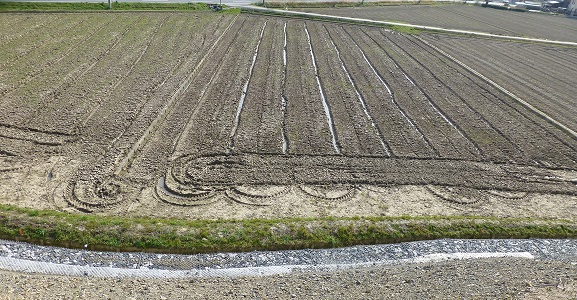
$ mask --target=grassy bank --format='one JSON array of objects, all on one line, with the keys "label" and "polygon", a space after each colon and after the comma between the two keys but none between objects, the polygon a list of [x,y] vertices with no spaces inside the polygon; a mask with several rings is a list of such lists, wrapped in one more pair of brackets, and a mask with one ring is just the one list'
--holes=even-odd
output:
[{"label": "grassy bank", "polygon": [[[79,11],[108,10],[108,1],[104,1],[100,3],[84,3],[46,2],[0,2],[0,11]],[[207,3],[161,3],[139,2],[112,2],[112,10],[173,10],[186,11],[209,10]]]},{"label": "grassy bank", "polygon": [[84,247],[95,250],[122,251],[147,251],[177,253],[201,253],[223,251],[269,250],[336,247],[360,244],[374,244],[444,238],[577,238],[577,224],[564,220],[526,219],[509,219],[478,217],[411,217],[407,216],[363,218],[358,217],[309,219],[299,218],[290,219],[214,220],[195,220],[111,217],[75,214],[51,211],[25,209],[6,205],[0,205],[0,238],[30,242],[39,244],[72,247]]}]

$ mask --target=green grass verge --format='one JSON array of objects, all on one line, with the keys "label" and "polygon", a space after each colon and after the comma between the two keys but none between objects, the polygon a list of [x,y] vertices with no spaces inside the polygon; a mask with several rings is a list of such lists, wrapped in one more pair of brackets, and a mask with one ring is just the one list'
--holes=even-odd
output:
[{"label": "green grass verge", "polygon": [[82,247],[87,244],[89,249],[115,251],[141,251],[175,253],[202,253],[222,251],[243,251],[338,247],[361,244],[373,244],[445,238],[577,238],[577,223],[565,220],[494,218],[482,217],[412,217],[408,216],[392,217],[308,218],[276,219],[218,220],[196,220],[114,217],[65,213],[45,210],[35,210],[0,204],[0,238],[23,241],[40,244],[70,247]]},{"label": "green grass verge", "polygon": [[[0,2],[0,11],[75,11],[108,10],[108,1],[104,1],[100,3],[83,3],[79,2],[75,3],[55,2]],[[196,11],[201,10],[209,10],[207,3],[172,3],[128,2],[112,2],[112,10],[169,10],[188,11],[192,10]]]}]

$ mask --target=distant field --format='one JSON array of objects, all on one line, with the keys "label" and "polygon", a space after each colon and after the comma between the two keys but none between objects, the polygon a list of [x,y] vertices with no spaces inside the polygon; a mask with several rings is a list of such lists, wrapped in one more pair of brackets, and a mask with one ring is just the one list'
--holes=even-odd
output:
[{"label": "distant field", "polygon": [[[38,208],[111,215],[220,219],[426,215],[464,215],[575,218],[573,207],[577,196],[577,140],[536,115],[483,78],[475,75],[431,45],[436,45],[533,103],[563,124],[575,129],[572,87],[562,88],[576,72],[555,61],[564,56],[575,57],[575,49],[427,34],[411,35],[380,28],[298,19],[241,14],[158,12],[136,12],[108,14],[61,13],[3,14],[0,23],[0,194],[3,203]],[[529,66],[509,52],[521,53],[535,64]],[[538,80],[544,82],[550,90],[533,89]],[[493,61],[487,51],[506,51]],[[559,80],[542,79],[548,73]]]},{"label": "distant field", "polygon": [[295,10],[341,16],[354,17],[383,21],[392,21],[454,29],[477,31],[503,35],[521,36],[564,41],[577,42],[577,19],[537,13],[509,11],[470,5],[417,5],[383,6],[350,7],[334,8],[303,8]]},{"label": "distant field", "polygon": [[564,124],[577,132],[577,101],[577,85],[572,83],[571,78],[577,78],[577,70],[574,63],[577,59],[577,47],[561,47],[545,45],[530,44],[474,38],[438,35],[429,35],[424,38],[433,44],[450,53],[459,60],[490,78],[498,79],[500,84],[513,93],[549,114],[554,116]]}]

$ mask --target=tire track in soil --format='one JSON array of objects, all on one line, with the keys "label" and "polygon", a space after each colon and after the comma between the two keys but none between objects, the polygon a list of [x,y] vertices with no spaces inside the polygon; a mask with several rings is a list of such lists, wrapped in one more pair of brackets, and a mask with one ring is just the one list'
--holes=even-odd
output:
[{"label": "tire track in soil", "polygon": [[[422,121],[429,125],[423,126],[429,135],[433,135],[434,138],[430,137],[432,143],[437,144],[435,148],[441,157],[450,158],[460,158],[467,155],[459,149],[468,148],[471,146],[478,150],[464,135],[455,125],[433,102],[429,95],[420,85],[416,83],[413,77],[407,73],[406,66],[402,66],[403,63],[399,62],[399,58],[393,57],[401,55],[404,51],[383,33],[379,30],[370,34],[364,29],[359,30],[371,39],[388,57],[411,85],[410,89],[411,100],[414,108],[419,108],[421,116],[423,116]],[[455,130],[458,135],[466,140],[468,147],[459,144],[460,138],[448,136],[447,132]],[[385,48],[381,40],[373,35],[380,35],[390,42],[390,45],[395,46],[398,50]],[[428,113],[427,104],[432,110],[432,114]],[[405,58],[407,64],[411,63],[410,58]],[[425,100],[426,103],[416,101],[421,99]]]},{"label": "tire track in soil", "polygon": [[[366,103],[364,98],[361,94],[355,82],[352,77],[346,64],[341,57],[341,53],[334,41],[334,39],[324,24],[323,23],[322,28],[327,35],[327,39],[332,47],[336,53],[336,57],[350,86],[353,90],[355,94],[357,100],[362,109],[362,111],[371,127],[374,135],[378,141],[385,155],[389,157],[391,156],[391,152],[390,148],[385,139],[380,128],[376,124],[372,115]],[[368,140],[360,138],[365,135],[362,131],[355,134],[359,137],[359,143],[369,142],[370,138],[371,137],[367,137]],[[354,112],[350,117],[351,121],[356,125],[354,118]],[[369,154],[375,154],[374,152]]]},{"label": "tire track in soil", "polygon": [[[349,37],[353,43],[362,55],[364,60],[382,85],[385,87],[390,97],[390,100],[394,107],[400,112],[404,119],[417,134],[427,150],[435,156],[439,156],[439,153],[430,142],[419,127],[417,126],[415,122],[402,107],[401,107],[393,90],[387,83],[381,74],[375,67],[372,62],[367,56],[364,50],[360,46],[353,36],[348,30],[343,27],[341,27],[343,30]],[[413,143],[408,142],[409,146]]]},{"label": "tire track in soil", "polygon": [[[164,25],[169,17],[167,15],[155,29],[154,29],[147,42],[146,45],[138,57],[131,65],[129,69],[124,76],[111,87],[110,92],[111,93],[127,79],[129,78],[134,69],[140,62],[152,44],[154,39],[158,32]],[[107,153],[111,151],[118,150],[116,146],[118,141],[126,132],[129,129],[136,118],[135,118],[125,126],[117,136],[113,138],[106,150]],[[141,113],[143,108],[145,104],[145,101],[141,101],[141,104],[138,111],[135,115],[137,116]],[[154,93],[155,88],[147,92]]]},{"label": "tire track in soil", "polygon": [[[193,55],[185,60],[180,60],[172,66],[170,70],[161,82],[148,91],[146,96],[147,100],[142,102],[141,106],[137,115],[132,121],[127,130],[131,133],[120,142],[120,148],[127,149],[121,161],[117,166],[114,174],[118,176],[121,172],[126,170],[130,167],[135,155],[147,140],[157,127],[159,121],[165,118],[167,111],[172,109],[176,98],[182,95],[188,87],[192,78],[190,74],[171,92],[169,99],[163,106],[161,102],[154,106],[155,98],[164,96],[164,93],[159,92],[167,83],[175,77],[179,76],[177,73],[179,69],[185,68],[192,63],[197,56]],[[182,32],[186,30],[184,25],[185,19],[177,19],[169,28],[179,27],[180,31],[172,35],[169,41],[160,41],[172,45],[172,49],[169,55],[180,56],[187,50],[189,46],[181,47],[176,40],[185,35]],[[139,124],[149,124],[145,129]],[[197,65],[203,62],[205,58],[201,58]],[[195,75],[197,67],[190,73]],[[204,50],[205,57],[208,53]],[[201,24],[196,26],[203,26]]]},{"label": "tire track in soil", "polygon": [[[57,124],[51,124],[52,129],[47,129],[47,124],[40,122],[39,126],[27,126],[18,125],[16,126],[9,123],[0,122],[0,125],[3,126],[15,128],[19,128],[25,131],[29,131],[66,136],[75,136],[78,132],[78,128],[75,128],[65,131],[61,128],[57,128]],[[103,58],[115,48],[121,41],[123,36],[135,25],[139,18],[136,18],[126,29],[123,33],[118,36],[110,46],[96,57],[92,59],[94,62],[84,69],[81,73],[74,76],[72,82],[76,82],[89,72],[99,63],[101,63]],[[85,65],[83,64],[77,68],[75,72],[81,70]],[[69,115],[69,109],[65,110],[68,119],[72,117]],[[67,105],[60,105],[60,107],[71,107]],[[36,119],[29,118],[28,122]],[[58,123],[62,123],[63,120],[59,119]],[[37,109],[34,113],[36,113],[41,110]],[[54,106],[59,107],[55,103]],[[83,127],[86,124],[82,124]],[[74,126],[78,127],[78,125]]]},{"label": "tire track in soil", "polygon": [[254,67],[258,56],[260,44],[261,44],[265,29],[267,25],[267,21],[265,21],[262,27],[256,47],[253,56],[251,65],[249,69],[249,72],[247,80],[243,87],[242,93],[239,100],[234,122],[229,138],[230,139],[229,150],[230,151],[234,150],[235,146],[235,139],[240,121],[241,115],[243,109],[244,101],[246,97],[250,82],[252,78],[253,74]]},{"label": "tire track in soil", "polygon": [[[91,66],[82,71],[83,65],[75,68],[62,77],[59,84],[50,90],[43,93],[39,107],[35,112],[28,120],[24,122],[28,128],[40,126],[31,126],[29,123],[36,119],[39,114],[46,111],[48,105],[58,107],[58,105],[54,105],[56,98],[60,96],[62,92],[58,92],[65,86],[70,86],[84,75],[87,71],[91,70]],[[86,43],[93,37],[94,33],[100,31],[114,20],[111,20],[104,24],[103,24],[92,31],[79,43],[77,43],[66,51],[60,57],[53,61],[48,63],[35,74],[26,81],[21,84],[23,85],[30,81],[35,77],[41,74],[46,66],[50,67],[54,64],[58,63],[70,55],[77,49]],[[79,75],[78,72],[82,72]]]},{"label": "tire track in soil", "polygon": [[[108,88],[100,92],[102,93],[110,95],[128,78],[142,58],[146,53],[152,43],[154,36],[167,20],[168,16],[165,16],[160,23],[153,29],[151,34],[148,37],[146,43],[135,60],[132,61],[129,66],[127,71],[122,70],[125,72],[121,76],[117,77],[117,80]],[[96,114],[103,106],[104,103],[100,102],[100,105],[96,106],[91,112],[89,116],[84,120],[83,124],[88,124]],[[122,134],[115,136],[110,144],[114,144],[115,142]]]},{"label": "tire track in soil", "polygon": [[[157,34],[160,29],[165,23],[169,16],[166,16],[160,23],[153,31],[153,32],[149,37],[147,41],[145,46],[139,55],[130,65],[130,66],[123,76],[122,76],[110,87],[105,91],[103,93],[111,94],[122,84],[128,79],[133,72],[135,68],[140,62],[150,47],[153,41],[153,37]],[[126,126],[123,131],[116,136],[112,141],[106,152],[110,151],[111,148],[116,142],[124,133],[128,126]],[[85,121],[84,119],[85,124],[89,123],[91,118],[93,117],[96,112],[94,109],[94,113],[90,115]],[[33,120],[37,117],[35,116],[30,119]],[[40,110],[36,111],[39,112]]]},{"label": "tire track in soil", "polygon": [[[37,21],[31,15],[27,14],[13,14],[9,15],[7,13],[5,18],[0,19],[0,32],[4,32],[0,37],[0,50],[7,43],[8,43],[14,39],[22,36],[26,34],[33,29],[33,28],[26,23],[25,22],[31,21],[37,24]],[[20,17],[21,19],[15,20],[16,17]],[[7,33],[10,32],[10,34]]]},{"label": "tire track in soil", "polygon": [[[0,124],[5,126],[14,125],[20,126],[26,128],[26,126],[22,124],[28,121],[25,119],[30,115],[35,113],[36,106],[33,105],[38,103],[37,97],[31,97],[29,91],[21,91],[17,89],[7,90],[0,89],[0,95],[4,98],[0,103]],[[30,83],[33,78],[24,78],[20,87],[26,87],[30,91],[31,86],[26,86],[25,83]],[[34,93],[40,93],[42,88],[43,89],[47,88],[47,84],[42,85],[42,84],[35,86]],[[54,51],[44,51],[40,57],[47,55]],[[74,23],[64,28],[70,28],[77,24]],[[25,94],[17,95],[13,95],[18,91]],[[47,44],[50,39],[46,38],[43,43]],[[34,50],[28,51],[31,52],[36,50],[35,45],[31,46]],[[62,18],[58,21],[66,21],[66,19]],[[52,38],[53,34],[46,34]],[[22,56],[29,56],[29,52]],[[81,19],[79,23],[83,22]],[[39,57],[38,59],[42,61]]]},{"label": "tire track in soil", "polygon": [[[118,176],[123,169],[127,154],[127,144],[131,146],[134,144],[134,140],[141,137],[141,132],[142,124],[149,124],[150,120],[146,118],[150,115],[144,112],[154,106],[151,100],[159,89],[163,87],[170,77],[181,64],[180,62],[170,66],[169,64],[162,66],[152,63],[160,77],[155,77],[144,70],[136,74],[136,80],[133,75],[127,74],[125,80],[136,81],[144,75],[147,75],[148,83],[143,86],[135,85],[127,94],[123,94],[120,98],[129,99],[132,92],[138,94],[138,91],[146,88],[146,93],[141,97],[137,97],[138,101],[129,107],[137,107],[136,112],[132,111],[127,111],[124,115],[129,116],[123,124],[126,124],[116,138],[112,139],[109,146],[106,150],[108,160],[121,161],[115,167],[114,176]],[[174,53],[176,47],[174,42],[169,39],[175,39],[175,33],[171,36],[159,31],[164,27],[171,26],[163,31],[165,31],[177,26],[182,27],[182,21],[176,20],[169,20],[176,23],[166,24],[168,17],[166,17],[152,35],[145,50],[134,65],[141,64],[147,67],[154,60],[155,48],[159,45],[172,45],[171,51],[167,51],[165,55],[178,55],[178,53]],[[161,67],[171,67],[169,71]],[[120,93],[127,90],[128,89],[120,89]],[[160,40],[156,40],[160,36]],[[159,62],[162,59],[158,58]]]},{"label": "tire track in soil", "polygon": [[[184,128],[181,133],[176,139],[172,153],[172,158],[169,160],[172,161],[186,153],[186,144],[189,139],[189,135],[194,124],[193,119],[194,121],[205,103],[207,92],[214,80],[220,73],[222,64],[226,61],[223,58],[228,56],[231,51],[232,47],[238,39],[240,35],[239,32],[243,27],[248,18],[243,18],[242,21],[234,35],[233,40],[226,47],[217,66],[214,67],[211,72],[210,78],[206,84],[201,89],[198,97],[197,103],[189,117]],[[236,23],[237,19],[235,18],[231,24],[231,26]],[[212,51],[216,50],[216,45],[219,43],[215,43]],[[222,36],[224,37],[230,26]]]},{"label": "tire track in soil", "polygon": [[318,71],[317,64],[310,36],[307,27],[306,22],[303,23],[306,35],[312,61],[314,69],[315,77],[318,87],[320,94],[321,99],[329,128],[331,134],[332,144],[336,154],[341,154],[341,147],[338,141],[338,138],[335,130],[334,125],[332,114],[324,93],[323,87],[322,83],[320,79],[320,75]]},{"label": "tire track in soil", "polygon": [[278,34],[284,31],[283,20],[276,19],[267,19],[268,23],[263,35],[258,52],[258,57],[254,66],[243,107],[242,113],[235,140],[235,148],[234,152],[279,154],[283,154],[283,130],[282,126],[283,120],[283,84],[284,76],[283,45],[284,34]]},{"label": "tire track in soil", "polygon": [[[89,132],[93,138],[90,142],[83,146],[83,150],[98,153],[100,156],[93,156],[84,162],[85,167],[79,169],[74,179],[67,184],[64,197],[68,205],[82,211],[95,211],[105,209],[114,209],[119,208],[118,213],[120,213],[123,207],[119,205],[127,200],[125,195],[120,194],[121,184],[114,179],[110,179],[114,168],[114,164],[118,157],[114,152],[120,151],[116,147],[116,142],[126,131],[129,126],[122,126],[133,113],[133,111],[126,112],[118,109],[118,106],[106,107],[106,118],[110,116],[116,126],[112,128],[105,126],[97,126],[101,124],[98,119]],[[110,89],[114,90],[130,77],[135,68],[140,62],[154,41],[158,33],[170,16],[166,15],[162,18],[155,19],[155,24],[146,34],[147,38],[132,51],[140,50],[135,59],[131,61],[129,69],[115,83]],[[123,105],[133,107],[130,103],[132,98],[128,97]],[[108,128],[108,132],[102,132]]]},{"label": "tire track in soil", "polygon": [[[181,83],[175,84],[176,88],[167,98],[169,99],[160,112],[150,124],[138,142],[133,144],[123,162],[117,168],[117,172],[124,170],[132,177],[143,177],[149,179],[159,176],[169,168],[168,164],[178,156],[174,154],[180,140],[185,132],[184,128],[191,122],[192,116],[198,109],[199,101],[203,101],[202,97],[223,61],[222,57],[226,56],[241,27],[238,21],[238,14],[226,20],[228,22],[216,21],[209,21],[217,27],[210,36],[203,35],[203,42],[196,50],[189,50],[191,57],[183,66]],[[215,56],[224,53],[221,58]],[[192,69],[185,74],[186,69]],[[226,49],[221,51],[218,47]],[[208,38],[209,42],[205,42]]]},{"label": "tire track in soil", "polygon": [[[50,55],[52,51],[43,51],[43,48],[55,42],[59,38],[61,38],[60,33],[63,32],[67,32],[78,24],[85,22],[87,19],[82,19],[74,20],[78,23],[72,22],[71,23],[69,18],[63,18],[59,17],[52,20],[56,24],[44,27],[45,31],[35,30],[33,37],[42,37],[42,39],[35,38],[32,44],[27,44],[28,48],[17,47],[18,53],[12,61],[3,59],[3,63],[12,63],[29,56],[32,52],[39,52],[45,55]],[[4,53],[9,53],[16,47],[8,45],[5,46],[9,49]],[[5,45],[0,46],[0,50],[3,50]],[[28,37],[22,37],[23,40]],[[20,44],[18,45],[22,46],[24,45]]]}]

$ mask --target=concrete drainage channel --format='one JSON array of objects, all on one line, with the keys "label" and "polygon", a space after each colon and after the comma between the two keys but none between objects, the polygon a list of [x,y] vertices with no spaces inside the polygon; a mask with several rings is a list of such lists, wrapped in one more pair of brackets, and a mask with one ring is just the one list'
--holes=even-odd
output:
[{"label": "concrete drainage channel", "polygon": [[529,259],[568,259],[577,257],[577,240],[528,239],[524,240],[464,240],[444,239],[442,240],[422,241],[383,245],[358,246],[332,249],[315,249],[280,251],[259,251],[240,253],[223,253],[188,255],[118,252],[97,252],[81,250],[40,246],[19,242],[0,240],[0,269],[12,271],[73,276],[149,278],[225,277],[256,276],[264,276],[297,272],[308,272],[331,271],[413,263],[432,263],[450,260],[507,257],[513,257]]}]

